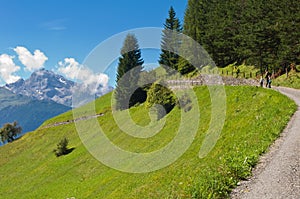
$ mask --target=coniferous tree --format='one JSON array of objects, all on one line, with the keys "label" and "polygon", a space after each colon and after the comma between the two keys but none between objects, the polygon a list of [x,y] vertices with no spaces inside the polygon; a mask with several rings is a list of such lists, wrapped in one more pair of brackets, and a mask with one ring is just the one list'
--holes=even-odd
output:
[{"label": "coniferous tree", "polygon": [[178,69],[181,74],[187,74],[193,72],[196,68],[201,69],[201,66],[203,66],[211,64],[210,60],[208,59],[208,55],[203,50],[200,46],[204,47],[205,42],[205,32],[207,20],[206,10],[205,9],[207,2],[203,1],[198,2],[198,0],[189,0],[187,8],[185,13],[184,22],[183,33],[191,38],[183,37],[180,51],[182,56],[179,60]]},{"label": "coniferous tree", "polygon": [[295,0],[290,0],[288,1],[279,1],[280,5],[279,6],[281,9],[280,14],[281,12],[281,17],[279,22],[281,43],[279,54],[279,58],[281,61],[281,65],[285,68],[289,67],[290,64],[295,64],[300,63],[300,39],[299,41],[300,35],[300,6],[299,1]]},{"label": "coniferous tree", "polygon": [[141,52],[139,48],[138,42],[136,38],[133,34],[128,34],[125,39],[123,46],[121,50],[121,57],[119,58],[119,62],[117,72],[117,78],[116,82],[117,82],[115,93],[116,105],[116,110],[123,110],[128,108],[134,105],[142,100],[145,100],[145,96],[143,91],[138,85],[139,78],[140,74],[143,69],[143,60],[141,57]]},{"label": "coniferous tree", "polygon": [[170,74],[172,70],[177,70],[178,68],[179,55],[176,53],[179,51],[180,43],[181,43],[179,33],[181,33],[182,29],[179,19],[176,16],[176,14],[173,8],[174,7],[170,7],[169,12],[169,16],[166,20],[164,25],[164,29],[162,33],[161,49],[162,53],[160,55],[159,64],[160,62],[161,66],[165,69],[168,74]]},{"label": "coniferous tree", "polygon": [[[232,63],[255,65],[263,70],[268,68],[270,70],[277,70],[281,67],[285,67],[292,63],[296,64],[300,64],[300,45],[299,41],[300,33],[300,3],[296,0],[285,1],[279,0],[231,0],[223,1],[189,0],[184,19],[183,32],[201,44],[208,52],[215,62],[217,66],[222,67]],[[179,68],[188,69],[188,62],[183,60],[179,63]]]}]

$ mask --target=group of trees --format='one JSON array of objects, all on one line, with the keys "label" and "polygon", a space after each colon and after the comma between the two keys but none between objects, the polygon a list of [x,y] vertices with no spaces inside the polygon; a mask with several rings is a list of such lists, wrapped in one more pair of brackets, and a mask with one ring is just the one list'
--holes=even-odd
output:
[{"label": "group of trees", "polygon": [[[137,39],[134,34],[128,34],[125,39],[121,51],[121,56],[118,64],[115,94],[116,103],[115,104],[115,108],[118,110],[123,110],[131,107],[138,103],[144,103],[147,99],[147,90],[150,90],[151,93],[153,89],[161,88],[163,91],[163,88],[159,87],[156,82],[154,87],[148,84],[144,85],[141,79],[146,78],[147,74],[143,76],[143,64],[144,62],[142,58]],[[165,69],[167,73],[171,73],[178,70],[178,65],[180,57],[176,52],[176,50],[180,44],[180,40],[178,39],[178,35],[182,30],[181,25],[179,21],[173,8],[171,7],[169,11],[169,17],[166,21],[161,44],[162,48],[162,52],[160,56],[159,62],[164,69]],[[174,104],[172,100],[172,104],[167,103],[170,99],[165,99],[166,103],[162,106],[167,107],[168,111]],[[155,104],[154,98],[149,97],[151,98],[151,103]],[[162,99],[156,101],[161,104]],[[166,98],[170,97],[168,94]],[[155,93],[152,95],[156,95]]]},{"label": "group of trees", "polygon": [[267,68],[276,70],[280,67],[288,67],[291,63],[300,64],[300,6],[299,1],[295,0],[284,1],[278,0],[237,0],[217,1],[195,0],[189,0],[184,19],[184,24],[183,33],[191,37],[201,44],[206,49],[213,59],[218,67],[223,67],[236,62],[240,64],[254,65],[263,69]]},{"label": "group of trees", "polygon": [[[243,64],[255,66],[263,72],[266,69],[271,70],[286,69],[291,65],[300,64],[300,3],[296,0],[283,1],[279,0],[231,0],[223,1],[189,0],[185,13],[183,27],[181,24],[172,6],[169,11],[169,15],[165,22],[162,34],[161,49],[161,53],[158,61],[168,74],[178,72],[184,75],[193,72],[195,68],[212,64],[212,59],[218,67],[224,67],[230,64]],[[124,42],[124,45],[121,51],[122,56],[119,60],[116,93],[117,109],[125,109],[139,102],[143,102],[147,97],[143,89],[139,87],[138,80],[143,69],[143,62],[137,40],[134,35],[128,35]],[[181,35],[186,35],[194,40],[187,39]],[[200,44],[206,52],[201,49],[195,43]]]}]

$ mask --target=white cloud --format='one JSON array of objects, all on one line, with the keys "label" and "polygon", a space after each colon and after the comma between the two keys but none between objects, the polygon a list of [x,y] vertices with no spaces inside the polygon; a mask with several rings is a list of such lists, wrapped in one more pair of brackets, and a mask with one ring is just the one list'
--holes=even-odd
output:
[{"label": "white cloud", "polygon": [[82,83],[84,87],[89,89],[91,93],[95,93],[99,92],[99,86],[101,86],[101,90],[105,90],[108,86],[108,79],[109,79],[107,75],[102,73],[96,73],[98,74],[93,73],[90,69],[85,67],[77,62],[74,58],[65,58],[64,61],[60,61],[58,64],[59,66],[58,71],[63,74],[68,78],[75,80],[77,80]]},{"label": "white cloud", "polygon": [[45,62],[46,60],[47,62],[48,58],[44,53],[39,50],[35,50],[33,54],[27,49],[26,48],[21,46],[17,46],[14,50],[18,55],[18,58],[21,62],[26,68],[26,70],[31,71],[33,71],[42,68]]},{"label": "white cloud", "polygon": [[7,83],[12,83],[16,81],[21,78],[18,76],[14,75],[14,73],[20,70],[20,67],[16,65],[15,64],[13,61],[14,56],[10,56],[6,54],[2,54],[1,56],[0,54],[0,77]]}]

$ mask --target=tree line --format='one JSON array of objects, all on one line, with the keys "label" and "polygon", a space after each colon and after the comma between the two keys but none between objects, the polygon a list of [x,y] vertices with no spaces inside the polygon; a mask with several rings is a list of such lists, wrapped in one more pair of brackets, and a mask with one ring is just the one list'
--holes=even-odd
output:
[{"label": "tree line", "polygon": [[233,63],[250,65],[254,65],[262,70],[267,69],[278,69],[281,67],[288,67],[292,64],[300,64],[300,6],[299,1],[295,0],[281,1],[283,0],[232,0],[220,1],[214,0],[210,1],[202,0],[189,0],[184,19],[184,24],[183,33],[191,37],[201,44],[208,52],[215,62],[218,67],[224,67]]},{"label": "tree line", "polygon": [[[262,73],[266,70],[271,70],[278,71],[280,68],[284,73],[289,67],[300,63],[300,5],[298,1],[294,0],[285,1],[277,0],[229,0],[223,1],[189,0],[185,13],[183,26],[180,22],[173,7],[170,7],[168,17],[165,21],[162,33],[161,48],[161,53],[158,61],[161,67],[164,68],[167,74],[178,72],[183,75],[189,74],[195,71],[195,67],[201,68],[201,66],[214,65],[221,67],[225,67],[232,64],[242,64],[254,66]],[[151,85],[140,87],[138,82],[143,71],[143,61],[137,40],[134,35],[128,34],[124,42],[118,67],[117,76],[117,84],[115,94],[117,108],[122,110],[130,107],[139,102],[144,102],[147,98],[147,94],[145,90],[149,89]],[[199,47],[179,35],[187,35],[204,48],[198,49]],[[180,55],[176,53],[179,48]],[[203,52],[203,49],[208,52]]]}]

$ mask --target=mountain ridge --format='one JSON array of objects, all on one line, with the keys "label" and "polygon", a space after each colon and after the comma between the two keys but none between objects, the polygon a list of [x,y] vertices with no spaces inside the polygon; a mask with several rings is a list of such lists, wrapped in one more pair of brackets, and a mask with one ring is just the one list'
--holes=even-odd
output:
[{"label": "mountain ridge", "polygon": [[61,75],[55,73],[51,71],[44,69],[40,69],[40,70],[33,72],[29,78],[25,80],[22,78],[15,82],[10,84],[6,84],[3,88],[11,91],[16,94],[20,94],[21,95],[30,97],[34,99],[40,100],[53,101],[57,103],[65,105],[70,107],[72,104],[72,88],[76,83],[65,78]]},{"label": "mountain ridge", "polygon": [[14,94],[14,93],[4,88],[0,88],[0,127],[6,123],[11,123],[15,121],[19,123],[23,130],[21,131],[24,133],[34,130],[46,120],[57,115],[67,111],[72,108],[52,101],[50,101],[33,99],[29,97],[18,94]]}]

